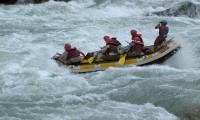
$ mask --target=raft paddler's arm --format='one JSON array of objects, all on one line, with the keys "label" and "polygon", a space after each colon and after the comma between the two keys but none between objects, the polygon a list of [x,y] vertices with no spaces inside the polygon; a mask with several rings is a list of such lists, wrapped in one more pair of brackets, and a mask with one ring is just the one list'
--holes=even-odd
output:
[{"label": "raft paddler's arm", "polygon": [[80,55],[81,53],[84,58],[85,58],[85,54],[81,51],[77,50],[80,52]]},{"label": "raft paddler's arm", "polygon": [[65,60],[66,60],[68,56],[68,52],[66,51],[65,51],[60,55],[60,59]]},{"label": "raft paddler's arm", "polygon": [[102,46],[104,47],[101,47],[99,48],[103,49],[107,46]]},{"label": "raft paddler's arm", "polygon": [[60,53],[56,53],[56,55],[62,55]]},{"label": "raft paddler's arm", "polygon": [[127,45],[124,51],[125,51],[126,54],[129,50],[131,46],[129,45]]},{"label": "raft paddler's arm", "polygon": [[104,46],[104,48],[100,51],[103,53],[107,52],[106,51],[109,47],[109,45],[108,45]]},{"label": "raft paddler's arm", "polygon": [[156,29],[158,29],[161,25],[161,23],[160,23],[156,25],[155,28]]},{"label": "raft paddler's arm", "polygon": [[155,29],[164,30],[165,27],[160,23],[156,26],[155,25]]},{"label": "raft paddler's arm", "polygon": [[130,43],[129,44],[130,48],[131,47],[135,45],[135,44],[136,43],[132,42]]},{"label": "raft paddler's arm", "polygon": [[136,43],[133,42],[129,43],[129,46],[128,44],[124,51],[128,52],[130,49],[130,48],[134,46],[135,44]]}]

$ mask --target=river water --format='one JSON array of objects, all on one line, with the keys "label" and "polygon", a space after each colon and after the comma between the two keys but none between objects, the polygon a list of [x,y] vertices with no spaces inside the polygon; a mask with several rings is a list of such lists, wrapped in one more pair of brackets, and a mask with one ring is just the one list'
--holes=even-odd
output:
[{"label": "river water", "polygon": [[[198,16],[192,18],[187,16],[191,12],[177,17],[169,16],[156,16],[153,12],[161,11],[182,4],[183,0],[137,0],[139,1],[123,0],[118,1],[110,0],[73,0],[67,3],[50,1],[46,3],[37,5],[31,4],[24,4],[20,2],[16,5],[6,6],[0,4],[0,99],[0,119],[5,120],[19,120],[24,119],[47,120],[51,119],[56,120],[151,120],[177,120],[185,118],[190,114],[198,116],[200,105],[200,48],[199,34],[200,28],[200,20]],[[170,30],[168,39],[174,37],[181,45],[181,50],[171,58],[162,64],[158,65],[152,65],[140,67],[132,66],[121,68],[109,68],[104,71],[81,74],[73,74],[68,70],[57,65],[51,58],[57,52],[62,53],[64,44],[69,43],[86,53],[91,51],[95,51],[105,44],[103,38],[104,35],[116,36],[124,45],[128,45],[124,40],[131,41],[130,30],[137,29],[143,36],[145,45],[151,45],[158,34],[158,30],[154,29],[155,25],[163,19],[167,20]],[[200,0],[189,0],[198,6]]]}]

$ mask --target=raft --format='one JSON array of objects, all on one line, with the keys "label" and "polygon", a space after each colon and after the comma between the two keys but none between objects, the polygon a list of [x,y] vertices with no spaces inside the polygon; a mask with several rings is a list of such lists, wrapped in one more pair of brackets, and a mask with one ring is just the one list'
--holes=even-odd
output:
[{"label": "raft", "polygon": [[[71,71],[73,73],[81,73],[90,72],[101,71],[106,69],[110,67],[123,67],[131,65],[141,66],[153,64],[158,64],[162,63],[166,60],[172,56],[181,48],[179,43],[176,40],[172,39],[171,39],[155,50],[153,45],[149,46],[145,46],[143,49],[143,51],[140,56],[135,57],[131,58],[126,58],[124,64],[122,65],[117,62],[119,61],[105,61],[102,59],[96,59],[96,61],[90,64],[87,59],[82,58],[82,60],[80,64],[74,65],[66,65],[61,63],[60,61],[56,60],[59,66],[65,67]],[[124,56],[125,55],[119,55],[120,58]]]}]

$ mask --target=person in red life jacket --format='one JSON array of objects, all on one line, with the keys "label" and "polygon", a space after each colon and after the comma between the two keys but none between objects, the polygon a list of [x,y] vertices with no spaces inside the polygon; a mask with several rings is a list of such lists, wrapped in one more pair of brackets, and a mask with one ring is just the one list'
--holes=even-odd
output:
[{"label": "person in red life jacket", "polygon": [[127,53],[127,57],[132,57],[139,56],[142,51],[142,49],[144,46],[144,44],[139,37],[134,37],[132,40],[131,44],[130,42],[126,49]]},{"label": "person in red life jacket", "polygon": [[116,39],[116,38],[111,39],[109,36],[104,36],[103,38],[106,43],[106,45],[100,48],[102,49],[100,51],[96,51],[91,53],[87,53],[90,54],[87,56],[94,56],[95,59],[94,60],[95,62],[96,58],[102,58],[106,60],[114,60],[118,58],[117,53],[117,48],[119,44],[122,44],[117,40]]},{"label": "person in red life jacket", "polygon": [[107,61],[112,60],[118,60],[119,58],[119,56],[117,54],[117,44],[113,42],[113,40],[108,36],[104,36],[104,39],[106,43],[106,47],[105,45],[101,51],[101,53],[103,53],[102,59],[103,58],[105,60],[109,60]]},{"label": "person in red life jacket", "polygon": [[139,56],[142,51],[143,46],[144,48],[144,43],[142,37],[141,38],[142,34],[138,34],[137,31],[138,30],[134,30],[134,29],[130,31],[130,33],[132,37],[131,40],[132,38],[132,42],[130,43],[129,44],[125,49],[125,53],[126,52],[128,56],[126,57],[130,57]]},{"label": "person in red life jacket", "polygon": [[[101,47],[100,46],[101,50],[93,52],[89,52],[86,56],[94,56],[94,58],[101,58],[102,57],[104,53],[103,54],[103,49],[104,49],[108,46],[104,45],[106,46]],[[113,40],[112,42],[110,36],[107,35],[103,37],[103,38],[105,42],[109,40],[110,40],[110,41],[113,45],[117,46],[117,45]]]},{"label": "person in red life jacket", "polygon": [[[118,41],[116,37],[112,37],[112,39],[111,37],[113,45],[116,45],[117,47],[117,53],[119,54],[123,54],[124,52],[124,48],[121,43],[120,41],[119,43],[119,39]],[[104,40],[108,38],[109,39],[111,38],[108,36],[104,36]]]},{"label": "person in red life jacket", "polygon": [[112,38],[112,42],[116,44],[117,46],[122,45],[119,41],[119,39],[118,41],[116,37],[112,37],[111,40]]},{"label": "person in red life jacket", "polygon": [[[103,37],[103,38],[105,42],[110,39],[111,39],[110,36],[107,35]],[[103,49],[104,49],[106,45],[102,47],[100,48]],[[115,44],[115,41],[112,41],[113,44]],[[117,45],[117,44],[116,43],[116,45]]]},{"label": "person in red life jacket", "polygon": [[159,29],[159,34],[155,41],[154,40],[154,44],[155,48],[157,48],[159,44],[160,46],[166,39],[167,35],[169,31],[169,28],[165,25],[167,25],[167,21],[165,20],[161,20],[163,21],[159,22],[159,24],[155,26],[155,29]]},{"label": "person in red life jacket", "polygon": [[143,44],[144,44],[143,40],[141,36],[143,35],[141,34],[137,34],[137,31],[136,30],[132,30],[130,31],[132,38],[131,37],[132,41],[135,37],[138,37]]},{"label": "person in red life jacket", "polygon": [[64,45],[64,50],[65,50],[62,54],[58,53],[57,52],[58,57],[57,59],[61,62],[65,64],[79,64],[81,61],[80,53],[81,54],[85,57],[85,54],[77,49],[77,48],[74,47],[73,49],[71,46],[72,45],[68,43]]},{"label": "person in red life jacket", "polygon": [[114,46],[115,44],[116,46],[123,45],[119,42],[120,41],[116,39],[118,38],[114,37],[110,38],[109,36],[104,36],[103,38],[106,42],[107,39],[111,39]]}]

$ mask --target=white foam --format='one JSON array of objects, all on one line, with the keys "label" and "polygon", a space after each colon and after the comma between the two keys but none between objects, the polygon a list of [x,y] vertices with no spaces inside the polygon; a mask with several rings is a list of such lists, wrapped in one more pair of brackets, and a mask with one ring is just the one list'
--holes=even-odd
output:
[{"label": "white foam", "polygon": [[[146,94],[152,94],[151,90],[165,90],[171,86],[184,89],[183,85],[187,86],[198,81],[199,75],[199,60],[198,49],[200,44],[198,40],[199,38],[199,26],[200,20],[183,17],[146,16],[146,13],[167,9],[175,4],[175,0],[168,1],[160,0],[151,1],[147,0],[143,0],[138,2],[122,0],[123,1],[100,1],[96,5],[96,1],[90,0],[84,0],[72,1],[68,3],[62,2],[56,2],[52,0],[44,4],[34,5],[34,4],[10,6],[0,6],[0,23],[3,29],[0,30],[0,63],[1,103],[13,104],[17,108],[4,108],[11,111],[10,113],[18,113],[15,118],[20,118],[21,115],[32,117],[40,119],[91,119],[95,118],[110,119],[123,119],[144,119],[150,120],[154,119],[165,120],[177,119],[177,117],[162,107],[156,106],[150,103],[151,101],[142,96],[146,101],[142,102],[136,100],[133,103],[135,96],[130,96],[127,91]],[[64,44],[68,42],[84,52],[99,50],[99,46],[105,45],[103,38],[104,35],[116,36],[121,41],[123,45],[128,45],[124,40],[131,41],[130,30],[137,29],[139,33],[143,34],[145,45],[152,45],[159,32],[153,28],[162,19],[167,19],[170,30],[168,38],[174,37],[181,43],[182,49],[170,59],[165,62],[165,64],[140,67],[132,66],[121,68],[110,68],[104,71],[82,74],[73,74],[63,67],[58,67],[54,60],[49,59],[57,52],[62,53]],[[187,91],[186,94],[184,90],[180,92],[184,95],[191,94],[191,96],[197,96],[198,92]],[[177,86],[173,85],[181,80],[182,86],[177,83]],[[187,103],[187,100],[181,99],[181,103]],[[157,96],[152,96],[153,99],[160,100]],[[20,106],[27,103],[22,110]],[[127,99],[122,95],[128,95]],[[160,85],[159,88],[153,84]],[[19,102],[22,100],[26,102]],[[146,91],[140,91],[141,89]]]}]

